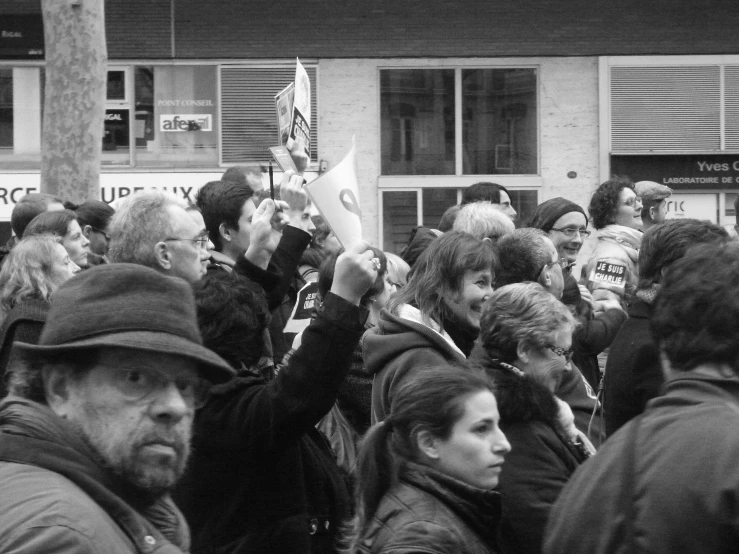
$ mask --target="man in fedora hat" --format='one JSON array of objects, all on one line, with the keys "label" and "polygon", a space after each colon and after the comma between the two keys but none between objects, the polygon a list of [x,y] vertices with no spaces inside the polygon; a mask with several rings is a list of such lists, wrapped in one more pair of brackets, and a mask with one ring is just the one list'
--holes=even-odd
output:
[{"label": "man in fedora hat", "polygon": [[9,395],[0,405],[0,552],[138,552],[172,554],[189,550],[189,528],[167,493],[183,473],[189,452],[190,438],[195,409],[204,403],[211,383],[226,382],[235,373],[224,360],[203,346],[197,326],[193,296],[188,284],[137,264],[100,265],[74,277],[56,292],[39,345],[17,343],[22,359],[9,368]]}]

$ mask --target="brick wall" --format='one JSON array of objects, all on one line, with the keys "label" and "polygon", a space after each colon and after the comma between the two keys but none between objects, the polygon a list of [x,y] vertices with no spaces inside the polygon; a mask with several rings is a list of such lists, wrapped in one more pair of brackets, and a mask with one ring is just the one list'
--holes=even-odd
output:
[{"label": "brick wall", "polygon": [[500,1],[460,0],[241,0],[177,0],[175,19],[178,57],[241,58],[308,57],[318,58],[357,57],[407,57],[576,56],[654,54],[709,54],[738,52],[739,4],[736,0],[705,0],[701,2],[622,0],[507,0]]}]

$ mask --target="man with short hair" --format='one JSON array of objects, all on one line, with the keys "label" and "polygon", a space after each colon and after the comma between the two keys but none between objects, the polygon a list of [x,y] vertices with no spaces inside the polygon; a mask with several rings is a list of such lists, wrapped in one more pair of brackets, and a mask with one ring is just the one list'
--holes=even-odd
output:
[{"label": "man with short hair", "polygon": [[641,181],[634,184],[637,196],[641,198],[642,204],[641,216],[643,227],[645,232],[650,228],[665,221],[667,210],[667,204],[666,199],[670,197],[672,193],[672,188],[651,181]]},{"label": "man with short hair", "polygon": [[260,166],[256,165],[240,165],[228,168],[221,177],[221,181],[236,183],[240,185],[245,185],[255,192],[259,192],[264,188],[262,176],[262,170]]},{"label": "man with short hair", "polygon": [[646,410],[608,439],[595,456],[583,464],[564,487],[550,513],[545,533],[544,554],[607,554],[649,552],[653,554],[735,553],[739,544],[739,518],[736,511],[739,486],[739,339],[736,329],[739,318],[739,244],[700,245],[670,265],[663,277],[650,324],[666,381],[661,395],[648,403]]},{"label": "man with short hair", "polygon": [[28,553],[51,552],[98,553],[189,552],[189,527],[168,494],[183,473],[189,453],[192,426],[196,408],[204,404],[210,384],[228,381],[235,373],[224,360],[203,346],[197,325],[193,295],[188,284],[137,264],[99,265],[70,279],[55,293],[39,345],[15,343],[24,358],[9,368],[9,395],[0,405],[0,552]]},{"label": "man with short hair", "polygon": [[64,210],[63,202],[59,197],[44,193],[29,193],[21,198],[15,205],[11,214],[11,227],[18,240],[22,239],[25,229],[32,220],[39,214],[49,211],[59,211]]},{"label": "man with short hair", "polygon": [[475,202],[489,202],[501,211],[513,221],[515,221],[517,214],[511,203],[510,196],[506,188],[501,185],[490,182],[480,182],[472,185],[463,191],[461,206]]},{"label": "man with short hair", "polygon": [[538,282],[558,299],[561,299],[564,287],[563,266],[568,261],[561,259],[550,238],[542,230],[530,228],[524,228],[515,230],[498,241],[496,249],[499,257],[500,267],[495,276],[495,284],[496,288],[509,284],[530,281]]},{"label": "man with short hair", "polygon": [[668,220],[650,229],[642,239],[638,262],[639,272],[638,286],[634,300],[628,311],[629,316],[617,334],[612,344],[604,375],[604,408],[607,437],[611,435],[623,425],[644,411],[648,401],[657,396],[664,381],[660,363],[659,352],[650,330],[650,324],[654,311],[654,303],[665,273],[670,266],[685,255],[692,246],[724,242],[728,240],[728,233],[718,225],[693,219]]},{"label": "man with short hair", "polygon": [[210,237],[215,246],[211,256],[216,263],[210,265],[207,271],[235,271],[261,285],[265,290],[272,319],[270,330],[273,357],[278,364],[290,346],[284,338],[283,330],[295,301],[295,297],[287,294],[304,250],[310,243],[315,227],[310,217],[310,204],[303,186],[303,177],[289,170],[284,173],[279,189],[281,226],[265,226],[258,216],[273,205],[273,201],[267,197],[257,206],[258,198],[249,186],[233,182],[219,181],[210,182],[203,186],[197,196],[196,203],[202,214]]},{"label": "man with short hair", "polygon": [[188,206],[183,200],[166,191],[152,189],[138,192],[123,199],[112,218],[109,225],[110,245],[108,255],[111,263],[134,263],[150,267],[167,275],[176,276],[191,282],[198,280],[205,274],[209,258],[209,251],[212,247],[205,226],[199,226],[188,212]]}]

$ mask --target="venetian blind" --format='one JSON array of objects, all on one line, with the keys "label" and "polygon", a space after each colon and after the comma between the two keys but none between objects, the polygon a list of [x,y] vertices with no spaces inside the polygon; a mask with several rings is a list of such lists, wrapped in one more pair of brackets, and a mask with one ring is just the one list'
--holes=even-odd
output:
[{"label": "venetian blind", "polygon": [[[246,67],[223,67],[221,71],[221,89],[222,163],[267,162],[272,158],[267,147],[278,145],[277,119],[274,96],[295,79],[295,67],[286,66],[270,68]],[[305,68],[311,82],[311,162],[317,162],[317,67],[306,66]]]},{"label": "venetian blind", "polygon": [[692,151],[718,150],[721,146],[720,66],[662,66],[658,67],[611,67],[611,153],[646,151],[662,153]]},{"label": "venetian blind", "polygon": [[739,66],[725,66],[724,72],[725,88],[725,148],[730,149],[739,150]]}]

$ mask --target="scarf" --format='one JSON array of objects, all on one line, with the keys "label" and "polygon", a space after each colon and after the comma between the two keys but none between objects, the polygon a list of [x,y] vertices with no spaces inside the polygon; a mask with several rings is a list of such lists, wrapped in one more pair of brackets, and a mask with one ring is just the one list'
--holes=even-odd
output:
[{"label": "scarf", "polygon": [[634,264],[638,262],[638,252],[640,247],[643,234],[641,231],[627,227],[614,224],[611,224],[598,231],[598,240],[603,240],[617,243],[622,247]]},{"label": "scarf", "polygon": [[95,462],[95,455],[65,420],[56,415],[49,407],[23,398],[8,396],[0,405],[0,460],[36,466],[62,475],[79,487],[115,521],[129,538],[141,554],[152,552],[151,537],[159,545],[161,554],[173,554],[189,550],[190,540],[189,529],[181,513],[168,495],[153,500],[145,497],[106,471]]},{"label": "scarf", "polygon": [[469,357],[463,351],[456,343],[453,338],[434,321],[430,321],[430,325],[424,322],[421,312],[415,307],[408,304],[402,304],[396,309],[396,314],[398,318],[409,320],[428,328],[447,342],[452,348],[466,358]]},{"label": "scarf", "polygon": [[648,304],[653,304],[659,291],[660,287],[659,283],[653,283],[646,288],[638,289],[636,292],[636,297]]}]

